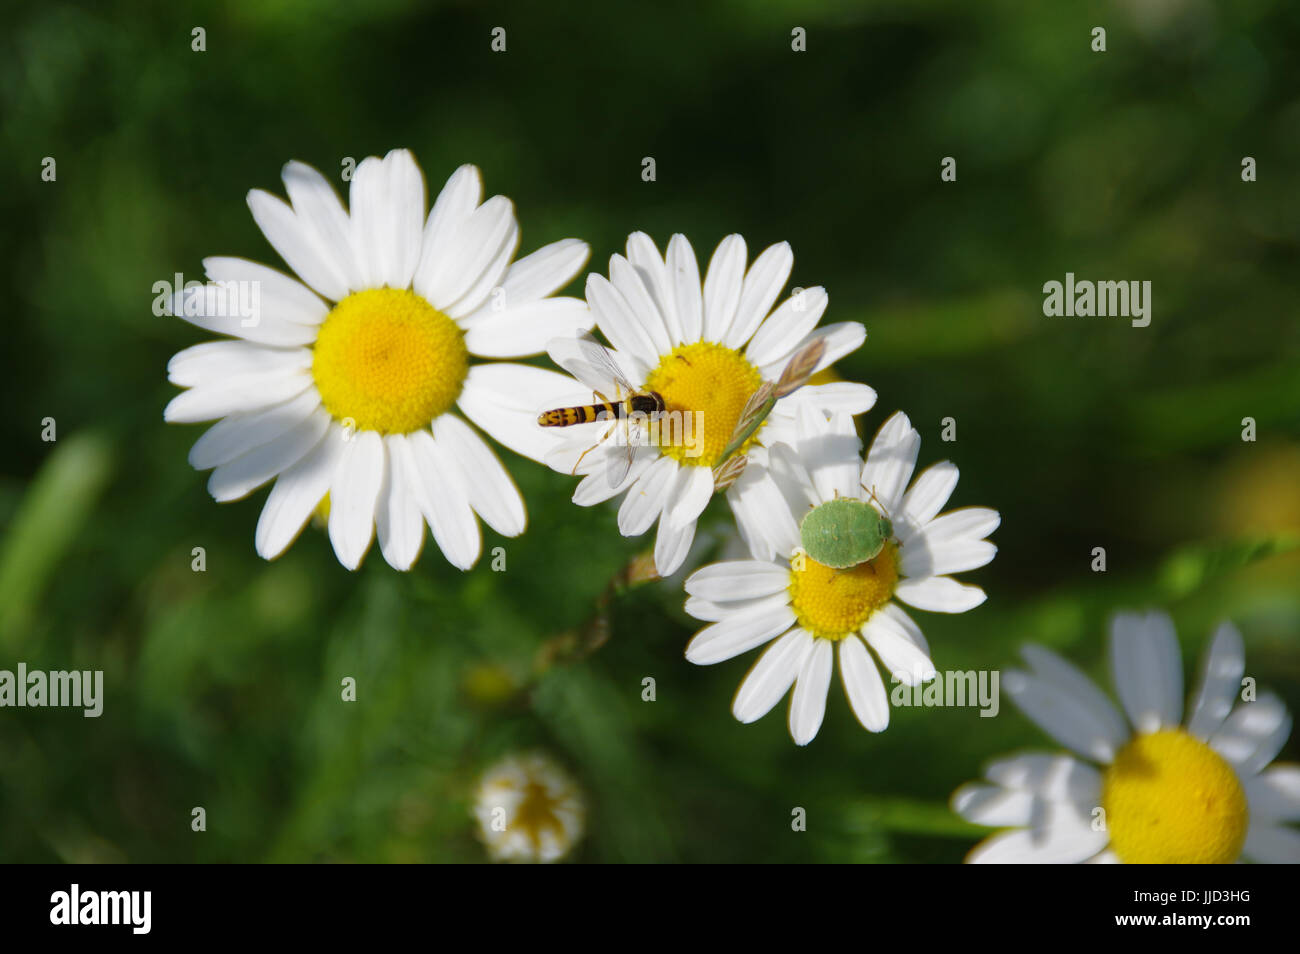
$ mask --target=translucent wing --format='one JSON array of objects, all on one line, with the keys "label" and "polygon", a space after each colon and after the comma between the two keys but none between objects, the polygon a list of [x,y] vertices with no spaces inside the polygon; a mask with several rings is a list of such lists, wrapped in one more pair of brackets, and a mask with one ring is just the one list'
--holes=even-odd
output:
[{"label": "translucent wing", "polygon": [[636,390],[629,381],[611,351],[587,333],[579,337],[552,340],[548,345],[548,352],[552,359],[588,387],[611,398],[622,397]]}]

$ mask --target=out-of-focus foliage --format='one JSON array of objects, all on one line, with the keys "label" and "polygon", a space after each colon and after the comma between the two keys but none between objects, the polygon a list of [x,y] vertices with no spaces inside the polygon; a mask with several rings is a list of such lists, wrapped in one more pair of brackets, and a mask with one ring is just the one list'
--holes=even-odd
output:
[{"label": "out-of-focus foliage", "polygon": [[[806,751],[790,743],[782,708],[752,727],[734,722],[728,706],[748,660],[697,669],[681,657],[690,633],[678,580],[618,590],[609,602],[609,641],[587,653],[581,636],[607,583],[651,541],[619,538],[612,509],[571,506],[572,481],[506,453],[531,513],[527,535],[505,542],[507,571],[455,572],[433,548],[404,576],[373,554],[359,573],[345,572],[314,528],[272,565],[254,555],[252,534],[263,495],[218,507],[184,459],[200,428],[163,425],[168,356],[209,336],[151,311],[154,281],[201,277],[201,257],[225,253],[276,262],[243,203],[249,188],[279,189],[279,166],[296,157],[337,176],[344,159],[412,147],[435,187],[462,161],[481,165],[488,188],[517,202],[525,250],[570,235],[590,240],[597,272],[632,230],[687,233],[703,256],[734,230],[756,251],[784,238],[795,248],[794,285],[828,287],[831,319],[864,321],[869,340],[838,372],[876,387],[881,401],[861,422],[867,438],[894,409],[906,410],[922,434],[921,465],[951,457],[963,473],[953,504],[999,508],[998,559],[967,578],[987,588],[988,603],[960,617],[918,614],[941,670],[1003,667],[1025,640],[1052,645],[1104,680],[1104,621],[1116,607],[1165,606],[1175,615],[1188,673],[1215,620],[1231,616],[1246,635],[1249,673],[1300,709],[1300,321],[1300,100],[1296,93],[1300,8],[1284,1],[1118,0],[1112,3],[668,2],[648,6],[381,2],[53,3],[13,11],[0,42],[0,254],[4,307],[0,491],[0,667],[104,669],[107,698],[99,720],[75,710],[0,709],[0,855],[6,860],[481,860],[466,802],[478,773],[503,751],[539,746],[552,751],[585,786],[592,812],[579,860],[958,861],[979,833],[946,811],[946,797],[994,754],[1049,742],[1007,702],[996,719],[969,709],[895,709],[890,729],[874,737],[855,724],[836,682],[822,733]],[[1153,322],[1043,317],[1041,286],[1070,272],[1081,278],[1151,280]],[[940,183],[941,157],[957,158],[958,181]],[[1242,157],[1258,160],[1258,182],[1241,181]],[[40,441],[42,418],[57,419],[58,442]],[[192,807],[207,809],[207,832],[190,831]],[[344,676],[358,680],[357,702],[339,700]],[[957,419],[957,442],[940,442],[942,418]],[[1107,548],[1107,572],[1089,571],[1095,546]],[[1089,49],[1096,25],[1108,29],[1106,53]],[[494,26],[507,29],[507,52],[490,51]],[[791,831],[792,808],[807,809],[807,832]],[[807,30],[807,53],[791,52],[793,28]],[[1240,440],[1244,417],[1257,420],[1258,442]],[[207,52],[191,51],[192,28],[205,28]],[[657,182],[641,181],[645,156],[657,159]],[[57,181],[41,181],[43,158],[57,160]],[[644,677],[657,680],[657,701],[641,701]],[[190,570],[197,546],[206,548],[206,573]]]}]

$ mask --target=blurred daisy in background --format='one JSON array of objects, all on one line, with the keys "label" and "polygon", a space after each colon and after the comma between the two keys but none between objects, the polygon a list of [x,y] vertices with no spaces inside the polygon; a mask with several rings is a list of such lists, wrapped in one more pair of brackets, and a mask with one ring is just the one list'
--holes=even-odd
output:
[{"label": "blurred daisy in background", "polygon": [[985,782],[969,783],[954,794],[951,805],[960,816],[977,824],[1012,828],[982,841],[966,860],[975,863],[1227,863],[1244,860],[1268,863],[1300,863],[1300,831],[1284,823],[1300,820],[1300,765],[1270,765],[1289,737],[1292,719],[1283,702],[1268,692],[1243,702],[1244,650],[1240,633],[1226,621],[1215,631],[1204,660],[1201,679],[1184,726],[1182,661],[1172,621],[1165,613],[1118,613],[1111,622],[1109,647],[1112,674],[1124,714],[1076,667],[1044,647],[1028,645],[1022,651],[1031,671],[1005,673],[1002,684],[1018,707],[1054,739],[1078,755],[1033,752],[1001,759],[988,766]]},{"label": "blurred daisy in background", "polygon": [[[864,464],[852,419],[844,414],[827,420],[807,405],[800,409],[802,435],[794,445],[774,444],[751,478],[770,487],[772,498],[748,514],[747,538],[781,555],[771,558],[716,563],[696,571],[685,582],[687,613],[710,623],[687,644],[686,659],[701,665],[720,663],[771,641],[741,684],[731,710],[745,724],[763,717],[792,688],[788,727],[797,745],[810,743],[821,727],[836,654],[850,707],[866,729],[881,732],[889,723],[889,698],[876,661],[900,682],[911,686],[935,676],[929,648],[919,627],[899,604],[935,612],[958,613],[972,609],[986,600],[982,588],[957,582],[949,574],[983,566],[993,559],[997,548],[985,538],[1000,525],[997,511],[973,507],[939,514],[957,484],[958,470],[947,461],[928,468],[908,489],[919,450],[919,435],[902,412],[894,414],[878,432]],[[867,503],[890,522],[887,536],[875,557],[847,568],[824,566],[801,548],[801,522],[817,507],[846,499]]]},{"label": "blurred daisy in background", "polygon": [[542,753],[511,754],[491,767],[482,777],[475,795],[473,812],[478,824],[478,834],[493,860],[519,862],[555,862],[566,856],[584,833],[585,807],[581,791],[569,775],[552,759]]},{"label": "blurred daisy in background", "polygon": [[286,549],[328,494],[328,534],[341,564],[355,570],[377,533],[382,556],[397,570],[411,567],[422,548],[426,521],[446,559],[463,570],[474,565],[482,548],[478,517],[504,536],[518,536],[526,526],[523,500],[508,472],[466,418],[509,449],[540,461],[549,445],[526,410],[571,386],[566,376],[513,362],[474,363],[471,358],[513,358],[540,353],[549,339],[589,329],[593,317],[580,299],[548,297],[575,277],[589,256],[586,243],[568,238],[512,263],[520,236],[511,201],[499,195],[482,202],[482,181],[475,166],[461,166],[449,179],[426,218],[425,181],[410,151],[398,150],[360,162],[351,181],[349,211],[319,171],[295,161],[282,170],[289,203],[259,189],[247,199],[258,227],[299,279],[242,258],[205,258],[208,283],[176,291],[171,313],[202,328],[232,336],[182,350],[168,363],[169,381],[187,389],[168,404],[163,417],[177,424],[218,420],[194,445],[188,459],[197,470],[213,469],[208,488],[218,502],[240,499],[274,478],[255,535],[257,553],[270,560]]},{"label": "blurred daisy in background", "polygon": [[[642,444],[630,456],[615,440],[596,444],[607,426],[603,421],[575,426],[545,459],[557,471],[584,475],[572,499],[583,507],[625,494],[617,517],[623,536],[639,536],[658,523],[654,560],[661,576],[669,576],[683,564],[694,537],[697,520],[715,492],[714,468],[722,462],[747,403],[764,381],[776,381],[794,357],[813,341],[822,340],[825,348],[813,371],[825,368],[862,345],[866,329],[857,321],[817,327],[829,299],[821,287],[800,291],[773,308],[789,276],[794,258],[787,242],[768,247],[747,267],[746,241],[739,235],[727,236],[714,252],[702,284],[694,251],[684,235],[673,235],[663,256],[645,233],[635,233],[628,237],[627,254],[612,256],[608,276],[589,275],[585,291],[598,328],[609,339],[614,369],[592,357],[591,343],[571,338],[549,344],[551,358],[577,378],[573,396],[580,400],[595,392],[614,400],[621,390],[619,377],[636,389],[662,396],[667,412],[690,413],[698,425],[693,439]],[[875,392],[864,384],[838,382],[806,386],[779,400],[758,431],[744,443],[746,453],[781,439],[794,440],[799,407],[813,408],[821,415],[862,413],[874,404]]]}]

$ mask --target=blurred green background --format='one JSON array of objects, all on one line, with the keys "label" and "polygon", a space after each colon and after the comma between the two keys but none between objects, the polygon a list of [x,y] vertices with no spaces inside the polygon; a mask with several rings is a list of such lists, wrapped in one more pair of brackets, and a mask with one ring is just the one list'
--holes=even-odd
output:
[{"label": "blurred green background", "polygon": [[[202,428],[163,425],[168,356],[211,335],[151,312],[155,280],[200,277],[203,256],[226,253],[279,264],[244,205],[250,187],[280,191],[280,165],[296,157],[337,176],[343,160],[410,146],[435,190],[457,164],[472,161],[519,208],[524,252],[568,235],[588,239],[599,272],[632,230],[688,234],[703,257],[732,230],[757,250],[786,239],[796,252],[792,285],[828,287],[831,320],[862,320],[869,341],[837,370],[881,395],[860,426],[868,438],[894,409],[906,410],[922,434],[921,466],[951,457],[963,474],[952,504],[999,508],[998,559],[965,578],[987,588],[987,604],[956,618],[917,612],[940,669],[1001,668],[1030,639],[1056,647],[1106,683],[1103,635],[1112,609],[1159,605],[1175,614],[1189,677],[1214,621],[1231,616],[1245,633],[1249,673],[1300,709],[1300,334],[1295,305],[1300,219],[1300,7],[1282,0],[1126,0],[1112,3],[752,2],[577,5],[253,0],[220,4],[116,1],[12,10],[0,48],[0,206],[5,329],[0,491],[0,667],[104,669],[107,699],[101,719],[62,709],[0,711],[0,860],[477,861],[485,857],[468,820],[469,791],[484,766],[511,749],[544,747],[570,768],[589,794],[589,834],[573,857],[588,861],[959,861],[981,833],[948,813],[947,796],[993,755],[1049,742],[1007,702],[995,720],[968,709],[895,710],[889,730],[874,737],[854,722],[836,677],[822,733],[806,750],[791,744],[782,706],[752,727],[733,720],[729,701],[754,656],[702,669],[681,658],[691,632],[678,580],[620,590],[609,603],[609,642],[591,654],[557,655],[622,568],[652,541],[619,538],[612,509],[571,506],[572,480],[502,452],[526,497],[531,527],[506,546],[508,571],[455,572],[430,544],[411,574],[393,572],[374,550],[359,573],[345,572],[315,528],[271,565],[253,553],[253,531],[265,492],[219,507],[185,457]],[[1080,278],[1151,280],[1153,323],[1043,317],[1041,286],[1071,270]],[[941,157],[957,158],[958,182],[940,183]],[[358,679],[358,702],[339,701],[342,677]],[[1107,548],[1108,572],[1090,572],[1092,547]],[[1241,182],[1242,156],[1258,160],[1258,182]],[[208,831],[191,832],[191,807],[206,807]],[[1107,28],[1107,53],[1091,52],[1092,27]],[[808,831],[791,832],[792,807],[808,810]],[[507,52],[489,50],[494,26],[506,27]],[[807,53],[791,52],[793,27],[807,29]],[[945,416],[957,419],[958,441],[939,441]],[[657,702],[640,701],[643,677],[657,679]],[[192,27],[205,27],[207,52],[191,52]],[[1242,418],[1257,420],[1258,442],[1241,441]],[[57,419],[57,443],[41,442],[44,417]],[[644,156],[657,159],[657,182],[641,181]],[[207,572],[191,572],[194,546],[206,548]],[[40,179],[45,156],[57,159],[57,181]]]}]

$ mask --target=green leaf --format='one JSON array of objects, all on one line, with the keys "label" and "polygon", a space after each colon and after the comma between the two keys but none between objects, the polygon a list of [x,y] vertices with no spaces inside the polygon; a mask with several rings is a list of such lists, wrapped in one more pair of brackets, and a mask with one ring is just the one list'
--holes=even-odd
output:
[{"label": "green leaf", "polygon": [[58,442],[25,495],[0,547],[0,646],[12,651],[21,641],[35,604],[52,572],[82,530],[111,472],[111,449],[104,436],[86,432]]}]

